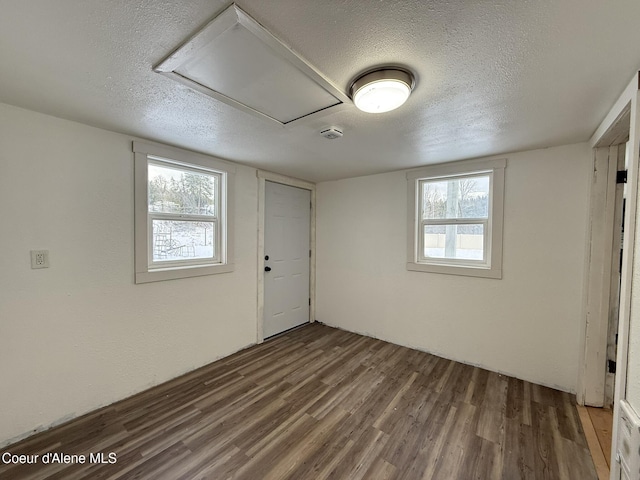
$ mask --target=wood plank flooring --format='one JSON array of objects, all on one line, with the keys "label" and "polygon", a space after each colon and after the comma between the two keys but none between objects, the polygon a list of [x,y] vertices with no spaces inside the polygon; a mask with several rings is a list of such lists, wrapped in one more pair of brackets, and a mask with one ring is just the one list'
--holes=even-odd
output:
[{"label": "wood plank flooring", "polygon": [[[161,479],[182,480],[205,479],[291,480],[462,479],[565,479],[588,480],[597,478],[572,395],[316,323],[237,353],[201,369],[2,450],[13,454],[42,455],[51,452],[80,455],[104,453],[106,463],[62,464],[3,465],[0,461],[0,479]],[[108,463],[110,452],[116,455],[116,463]]]},{"label": "wood plank flooring", "polygon": [[587,409],[593,426],[595,430],[599,443],[601,449],[605,458],[608,467],[611,467],[611,453],[612,437],[613,417],[613,413],[611,409],[602,408],[588,407]]},{"label": "wood plank flooring", "polygon": [[577,408],[585,436],[591,455],[597,475],[599,480],[608,480],[610,476],[610,469],[603,452],[598,435],[591,420],[589,412],[591,407],[579,406],[578,404]]}]

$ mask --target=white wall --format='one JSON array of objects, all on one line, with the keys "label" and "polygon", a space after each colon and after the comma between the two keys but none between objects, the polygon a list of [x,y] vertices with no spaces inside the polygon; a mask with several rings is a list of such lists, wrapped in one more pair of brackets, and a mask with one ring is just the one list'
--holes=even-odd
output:
[{"label": "white wall", "polygon": [[[103,406],[225,356],[256,341],[257,251],[257,182],[254,169],[239,166],[236,178],[235,219],[236,268],[233,273],[139,285],[133,284],[133,157],[130,137],[0,104],[0,406],[0,445],[7,444],[32,432]],[[492,280],[406,271],[406,181],[402,172],[318,184],[317,196],[317,318],[323,322],[574,392],[582,322],[580,318],[590,152],[585,144],[512,154],[506,171],[504,279]],[[50,249],[51,269],[30,270],[30,249]],[[556,238],[555,244],[537,243],[537,239]],[[540,192],[545,198],[533,201]]]},{"label": "white wall", "polygon": [[640,285],[640,263],[637,252],[640,251],[640,240],[636,232],[636,244],[634,249],[636,253],[635,260],[631,312],[629,330],[628,360],[627,369],[627,388],[626,399],[638,415],[640,415],[640,294],[638,285]]},{"label": "white wall", "polygon": [[[633,248],[633,265],[631,294],[631,306],[629,320],[629,332],[627,358],[627,373],[626,394],[621,397],[627,401],[639,416],[640,414],[640,207],[638,203],[636,213],[635,244]],[[634,201],[638,202],[638,198]]]},{"label": "white wall", "polygon": [[575,393],[583,322],[581,317],[585,244],[591,153],[587,143],[511,154],[506,169],[503,280],[498,280],[406,271],[407,187],[405,171],[322,183],[317,186],[317,319],[330,325],[380,338],[560,389]]},{"label": "white wall", "polygon": [[[640,202],[638,185],[640,181],[638,174],[640,168],[638,154],[638,147],[640,132],[640,110],[638,103],[640,96],[638,89],[638,73],[632,80],[630,86],[632,90],[631,105],[630,138],[627,147],[627,166],[631,175],[635,174],[636,178],[631,178],[628,186],[632,197],[627,199],[630,213],[635,205],[635,234],[633,238],[634,243],[631,254],[632,268],[631,272],[630,307],[628,322],[628,334],[626,376],[626,391],[620,392],[621,396],[616,400],[626,399],[636,413],[640,416]],[[619,353],[624,354],[624,349],[619,347]],[[617,426],[614,426],[614,436],[617,432]],[[628,231],[630,227],[628,223],[625,227]],[[625,284],[621,287],[624,292]]]},{"label": "white wall", "polygon": [[[257,218],[257,183],[255,170],[239,165],[236,177],[235,219],[235,245],[236,267],[233,273],[139,285],[134,285],[133,157],[130,137],[0,104],[0,446],[31,432],[110,403],[205,364],[255,342],[256,338]],[[49,249],[51,269],[30,270],[30,249]]]}]

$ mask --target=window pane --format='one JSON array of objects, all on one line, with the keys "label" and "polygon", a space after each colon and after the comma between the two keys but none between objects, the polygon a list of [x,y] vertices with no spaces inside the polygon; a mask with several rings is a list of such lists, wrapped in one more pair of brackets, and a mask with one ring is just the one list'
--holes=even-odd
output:
[{"label": "window pane", "polygon": [[421,181],[422,219],[474,218],[488,218],[490,175],[481,175],[483,176],[464,177],[445,180],[427,180]]},{"label": "window pane", "polygon": [[201,259],[213,259],[215,255],[215,222],[209,222],[159,220],[152,220],[153,229],[152,244],[154,262]]},{"label": "window pane", "polygon": [[218,184],[218,175],[214,174],[198,173],[177,167],[161,166],[156,164],[148,163],[148,203],[150,212],[189,214],[216,216],[216,208],[215,201]]},{"label": "window pane", "polygon": [[429,257],[434,258],[476,260],[484,260],[484,225],[480,224],[460,224],[456,225],[423,225],[423,254],[425,258]]}]

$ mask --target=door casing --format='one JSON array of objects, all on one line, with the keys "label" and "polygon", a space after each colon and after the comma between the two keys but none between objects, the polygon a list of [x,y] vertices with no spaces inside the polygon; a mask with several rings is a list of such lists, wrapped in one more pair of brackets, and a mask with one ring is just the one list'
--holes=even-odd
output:
[{"label": "door casing", "polygon": [[[638,177],[640,169],[640,73],[636,72],[628,85],[615,103],[590,140],[591,147],[595,148],[620,143],[613,140],[620,135],[628,136],[629,149],[628,164],[628,179],[624,220],[625,230],[623,249],[620,290],[617,359],[611,456],[613,460],[618,449],[620,401],[626,398],[628,354],[634,262],[636,229],[638,206]],[[585,398],[585,386],[587,373],[583,356],[578,376],[577,402],[583,405]],[[610,480],[620,478],[620,464],[614,460],[611,464]],[[587,334],[586,320],[583,332],[583,342]],[[624,120],[627,109],[629,113],[628,120]],[[587,304],[585,295],[584,307],[586,312]]]}]

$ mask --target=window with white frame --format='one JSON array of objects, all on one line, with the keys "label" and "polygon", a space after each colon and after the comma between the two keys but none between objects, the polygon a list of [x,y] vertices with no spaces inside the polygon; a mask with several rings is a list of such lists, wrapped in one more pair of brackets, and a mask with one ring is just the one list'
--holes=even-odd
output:
[{"label": "window with white frame", "polygon": [[499,160],[458,162],[422,168],[408,173],[410,218],[409,223],[409,256],[407,266],[408,270],[497,278],[502,277],[502,240],[504,173],[506,159]]},{"label": "window with white frame", "polygon": [[134,142],[135,162],[136,283],[142,283],[228,272],[232,270],[230,250],[230,238],[229,193],[232,187],[234,169],[232,165],[203,155],[154,144]]}]

